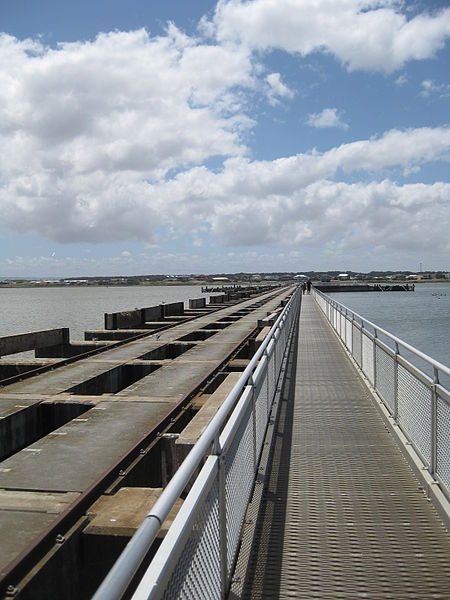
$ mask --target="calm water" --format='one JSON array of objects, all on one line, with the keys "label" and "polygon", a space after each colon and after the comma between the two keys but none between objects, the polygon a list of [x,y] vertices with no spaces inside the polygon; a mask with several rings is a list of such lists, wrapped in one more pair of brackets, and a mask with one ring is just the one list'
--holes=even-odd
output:
[{"label": "calm water", "polygon": [[[115,287],[29,288],[0,288],[0,336],[48,328],[69,327],[72,340],[83,339],[85,329],[103,329],[103,313],[154,305],[163,302],[186,301],[190,298],[202,297],[201,286],[179,286]],[[450,283],[416,285],[416,292],[368,293],[335,293],[333,298],[390,332],[448,366],[450,362],[450,351],[448,342],[450,329]]]},{"label": "calm water", "polygon": [[342,304],[418,349],[447,366],[450,365],[449,335],[450,331],[450,283],[417,284],[414,292],[333,293],[331,297]]},{"label": "calm water", "polygon": [[71,340],[84,340],[84,331],[90,329],[104,329],[104,313],[145,307],[167,302],[186,301],[191,298],[197,298],[208,295],[201,293],[201,286],[159,286],[103,287],[38,288],[0,288],[0,336],[52,328],[69,327]]}]

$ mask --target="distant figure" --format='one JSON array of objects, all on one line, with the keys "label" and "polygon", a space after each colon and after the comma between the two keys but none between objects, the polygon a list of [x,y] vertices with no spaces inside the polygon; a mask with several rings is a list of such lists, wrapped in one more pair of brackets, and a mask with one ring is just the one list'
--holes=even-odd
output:
[{"label": "distant figure", "polygon": [[308,280],[306,285],[307,287],[307,293],[310,294],[312,284],[311,280]]},{"label": "distant figure", "polygon": [[304,295],[306,291],[306,283],[304,282],[303,281],[301,285],[302,295]]}]

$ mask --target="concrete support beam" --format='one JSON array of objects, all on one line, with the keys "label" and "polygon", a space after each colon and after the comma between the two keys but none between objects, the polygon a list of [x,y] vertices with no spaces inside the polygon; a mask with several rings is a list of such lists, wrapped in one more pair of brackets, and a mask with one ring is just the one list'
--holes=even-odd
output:
[{"label": "concrete support beam", "polygon": [[214,392],[210,395],[208,399],[202,407],[180,434],[175,443],[185,457],[187,453],[197,441],[232,389],[239,379],[242,374],[240,371],[235,373],[230,373]]},{"label": "concrete support beam", "polygon": [[189,308],[192,309],[198,308],[202,308],[206,307],[206,298],[199,298],[195,299],[189,299]]},{"label": "concrete support beam", "polygon": [[[153,488],[123,487],[113,496],[102,496],[94,504],[88,513],[91,518],[89,525],[85,528],[83,533],[87,535],[109,535],[131,537],[144,520],[147,514],[162,492],[162,488]],[[179,498],[162,526],[158,536],[160,538],[164,537],[184,501]]]},{"label": "concrete support beam", "polygon": [[254,348],[255,353],[256,351],[261,345],[264,340],[268,334],[271,328],[270,326],[265,326],[259,333],[255,339]]},{"label": "concrete support beam", "polygon": [[262,327],[273,326],[277,319],[279,315],[279,311],[277,311],[270,314],[266,317],[263,319],[259,319],[258,322],[258,327]]},{"label": "concrete support beam", "polygon": [[12,354],[54,346],[61,346],[69,344],[69,328],[60,328],[13,335],[0,338],[0,356]]}]

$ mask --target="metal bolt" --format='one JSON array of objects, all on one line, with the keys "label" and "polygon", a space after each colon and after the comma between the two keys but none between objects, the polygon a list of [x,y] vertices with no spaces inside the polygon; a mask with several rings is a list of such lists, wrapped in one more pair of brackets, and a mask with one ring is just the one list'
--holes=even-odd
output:
[{"label": "metal bolt", "polygon": [[124,470],[120,470],[119,472],[119,476],[123,476],[121,477],[125,476],[126,472]]},{"label": "metal bolt", "polygon": [[144,455],[148,452],[144,449],[140,449],[140,454],[142,455]]},{"label": "metal bolt", "polygon": [[6,595],[8,597],[13,597],[17,595],[18,589],[12,585],[7,586]]},{"label": "metal bolt", "polygon": [[65,537],[61,534],[58,534],[56,537],[56,543],[61,544],[65,541]]}]

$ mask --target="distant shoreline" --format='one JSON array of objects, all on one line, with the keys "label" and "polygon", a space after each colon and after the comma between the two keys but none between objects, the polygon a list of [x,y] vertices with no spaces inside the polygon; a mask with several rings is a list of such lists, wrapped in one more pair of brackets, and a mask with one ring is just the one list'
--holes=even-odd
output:
[{"label": "distant shoreline", "polygon": [[[30,288],[34,289],[47,288],[118,288],[141,287],[155,287],[202,286],[229,287],[233,285],[248,285],[265,283],[269,284],[278,283],[284,283],[288,284],[299,283],[299,281],[261,280],[257,281],[241,280],[237,280],[222,282],[218,282],[205,280],[199,281],[187,280],[189,281],[172,281],[168,282],[164,281],[125,283],[107,283],[101,284],[97,283],[61,283],[57,282],[47,283],[33,283],[29,281],[9,283],[4,282],[0,283],[0,288],[9,289],[19,289]],[[366,280],[346,280],[342,281],[336,280],[320,283],[337,284],[351,283],[360,284],[400,285],[411,284],[418,285],[430,283],[450,284],[450,279],[424,279],[420,280],[404,279],[400,280],[380,279],[368,279]],[[313,280],[313,284],[318,282]]]}]

